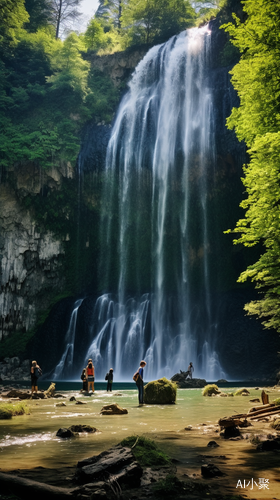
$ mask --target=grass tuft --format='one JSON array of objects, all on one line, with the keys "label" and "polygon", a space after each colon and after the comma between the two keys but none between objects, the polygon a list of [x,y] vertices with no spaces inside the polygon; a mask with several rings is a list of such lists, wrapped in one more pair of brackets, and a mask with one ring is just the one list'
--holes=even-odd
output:
[{"label": "grass tuft", "polygon": [[0,419],[10,419],[14,416],[22,415],[24,414],[28,414],[30,411],[29,407],[24,402],[20,402],[15,404],[9,403],[2,403],[1,401],[0,406]]},{"label": "grass tuft", "polygon": [[134,455],[136,459],[142,467],[149,467],[158,466],[171,465],[171,460],[164,452],[159,449],[155,443],[151,440],[142,436],[134,436],[136,435],[125,438],[120,445],[131,448]]}]

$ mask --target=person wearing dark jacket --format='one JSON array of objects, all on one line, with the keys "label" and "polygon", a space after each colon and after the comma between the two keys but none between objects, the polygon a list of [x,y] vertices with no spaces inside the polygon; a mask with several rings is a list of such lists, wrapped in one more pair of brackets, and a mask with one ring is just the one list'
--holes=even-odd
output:
[{"label": "person wearing dark jacket", "polygon": [[109,372],[106,374],[107,386],[107,392],[110,391],[112,391],[113,375],[113,368],[110,368]]}]

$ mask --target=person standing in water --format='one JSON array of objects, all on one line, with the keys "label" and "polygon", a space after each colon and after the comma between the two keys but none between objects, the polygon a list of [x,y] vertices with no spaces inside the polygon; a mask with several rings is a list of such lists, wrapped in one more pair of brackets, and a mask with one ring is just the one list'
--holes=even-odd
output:
[{"label": "person standing in water", "polygon": [[90,388],[94,393],[94,388],[95,372],[94,367],[92,361],[92,359],[88,359],[88,364],[86,368],[86,377],[88,385],[88,392],[90,392]]},{"label": "person standing in water", "polygon": [[106,374],[107,386],[107,392],[112,391],[113,375],[113,368],[110,368],[109,372]]},{"label": "person standing in water", "polygon": [[140,366],[138,370],[138,377],[136,381],[136,383],[138,390],[138,396],[139,404],[144,404],[144,367],[146,366],[146,362],[142,360],[140,363]]},{"label": "person standing in water", "polygon": [[30,371],[31,379],[31,397],[35,391],[35,394],[37,394],[38,390],[38,378],[42,375],[42,371],[40,367],[35,360],[33,361],[32,362]]},{"label": "person standing in water", "polygon": [[83,383],[82,390],[83,391],[87,392],[88,390],[88,384],[86,376],[86,368],[84,368],[81,375],[81,379]]}]

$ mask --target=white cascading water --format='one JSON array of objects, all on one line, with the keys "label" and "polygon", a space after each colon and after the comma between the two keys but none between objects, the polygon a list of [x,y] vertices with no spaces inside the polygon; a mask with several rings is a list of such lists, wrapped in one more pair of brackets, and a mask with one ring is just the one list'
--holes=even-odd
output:
[{"label": "white cascading water", "polygon": [[216,314],[211,301],[209,259],[210,246],[209,242],[210,220],[208,213],[208,182],[215,169],[215,144],[211,89],[208,83],[208,60],[210,52],[211,34],[208,27],[191,29],[150,50],[136,68],[127,93],[122,100],[116,117],[107,152],[102,208],[101,233],[100,286],[105,292],[96,301],[91,328],[91,342],[85,347],[84,365],[90,356],[93,360],[97,379],[102,379],[109,367],[113,367],[116,380],[130,380],[141,359],[146,360],[145,379],[149,380],[163,376],[170,377],[180,370],[186,371],[190,360],[195,366],[194,376],[214,380],[224,376],[215,347],[217,322]]}]

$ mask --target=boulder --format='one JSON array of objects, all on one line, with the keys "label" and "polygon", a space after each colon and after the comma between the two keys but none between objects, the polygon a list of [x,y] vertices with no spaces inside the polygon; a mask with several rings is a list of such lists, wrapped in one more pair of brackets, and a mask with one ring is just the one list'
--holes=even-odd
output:
[{"label": "boulder", "polygon": [[216,441],[212,440],[208,442],[207,447],[213,448],[218,447],[219,447],[219,445]]},{"label": "boulder", "polygon": [[75,437],[76,434],[69,428],[61,428],[57,431],[56,436],[62,438],[66,438]]},{"label": "boulder", "polygon": [[100,412],[103,415],[113,415],[126,414],[128,413],[127,409],[123,408],[121,408],[118,404],[115,403],[108,405],[103,406]]},{"label": "boulder", "polygon": [[75,476],[75,480],[80,484],[92,483],[112,477],[113,480],[118,482],[121,486],[124,485],[132,487],[138,487],[140,484],[140,480],[143,472],[142,469],[136,460],[130,448],[129,448],[120,445],[103,452],[97,456],[94,456],[83,461],[78,462]]},{"label": "boulder", "polygon": [[93,433],[97,431],[97,429],[96,428],[89,425],[83,424],[77,424],[69,427],[70,430],[75,433],[82,433],[84,432],[89,433]]},{"label": "boulder", "polygon": [[[6,392],[1,393],[2,398],[17,398],[21,400],[30,399],[31,397],[31,393],[30,391],[26,391],[14,388]],[[34,399],[45,399],[46,397],[44,393],[45,392],[39,391],[38,392],[33,394]]]},{"label": "boulder", "polygon": [[177,384],[165,378],[162,378],[157,380],[152,381],[145,385],[144,390],[144,402],[147,404],[173,404],[176,402],[177,388]]},{"label": "boulder", "polygon": [[280,438],[278,437],[274,438],[276,439],[270,439],[259,443],[256,449],[259,451],[269,451],[280,450]]},{"label": "boulder", "polygon": [[188,372],[186,372],[180,371],[182,372],[176,374],[171,377],[171,381],[176,382],[178,387],[181,388],[201,388],[206,387],[207,383],[205,379],[191,378],[193,379],[187,378]]},{"label": "boulder", "polygon": [[224,475],[220,470],[218,467],[213,464],[208,464],[206,465],[202,465],[201,468],[201,473],[203,477],[208,478],[212,478],[218,476],[222,476]]},{"label": "boulder", "polygon": [[276,418],[271,424],[271,427],[277,430],[280,430],[280,418]]}]

